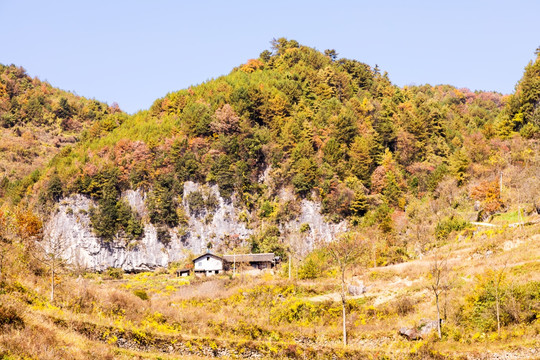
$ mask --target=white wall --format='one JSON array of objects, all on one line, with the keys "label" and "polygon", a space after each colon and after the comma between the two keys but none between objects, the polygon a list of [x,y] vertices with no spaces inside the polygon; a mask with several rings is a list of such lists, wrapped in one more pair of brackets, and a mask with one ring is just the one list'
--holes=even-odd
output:
[{"label": "white wall", "polygon": [[208,271],[223,270],[223,265],[222,261],[211,256],[205,256],[195,261],[194,268],[195,271],[200,271],[204,270]]}]

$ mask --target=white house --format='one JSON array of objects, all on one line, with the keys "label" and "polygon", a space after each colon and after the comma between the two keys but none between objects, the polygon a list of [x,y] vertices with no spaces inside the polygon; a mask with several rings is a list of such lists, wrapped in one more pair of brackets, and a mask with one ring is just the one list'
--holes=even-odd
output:
[{"label": "white house", "polygon": [[193,270],[195,274],[203,274],[210,275],[222,273],[224,270],[224,260],[220,257],[216,255],[209,253],[204,254],[198,257],[193,260],[194,268]]}]

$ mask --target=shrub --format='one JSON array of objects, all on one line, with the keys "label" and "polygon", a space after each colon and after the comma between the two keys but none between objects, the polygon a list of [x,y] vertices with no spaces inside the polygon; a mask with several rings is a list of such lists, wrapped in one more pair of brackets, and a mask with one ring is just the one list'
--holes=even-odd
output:
[{"label": "shrub", "polygon": [[300,279],[312,279],[317,278],[320,274],[320,268],[316,262],[311,258],[309,258],[303,263],[298,272],[298,275]]},{"label": "shrub", "polygon": [[439,240],[447,237],[451,232],[455,231],[459,231],[464,229],[471,225],[468,222],[460,217],[451,216],[444,219],[438,222],[435,231],[436,236]]},{"label": "shrub", "polygon": [[303,233],[310,231],[311,229],[310,225],[307,223],[303,223],[300,228],[300,232]]},{"label": "shrub", "polygon": [[401,297],[390,304],[390,311],[395,313],[399,315],[400,316],[404,316],[414,311],[415,309],[415,302],[409,297]]},{"label": "shrub", "polygon": [[135,290],[134,289],[133,294],[142,300],[147,300],[150,298],[145,290]]},{"label": "shrub", "polygon": [[24,327],[24,322],[22,318],[13,307],[10,307],[0,304],[0,329],[6,327],[12,327],[17,329]]},{"label": "shrub", "polygon": [[120,268],[108,268],[106,272],[106,276],[111,279],[122,279],[124,274],[123,270]]}]

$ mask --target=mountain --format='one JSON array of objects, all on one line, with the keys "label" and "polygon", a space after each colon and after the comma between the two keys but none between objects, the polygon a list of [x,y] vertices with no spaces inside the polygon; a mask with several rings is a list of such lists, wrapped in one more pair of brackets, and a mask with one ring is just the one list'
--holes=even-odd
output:
[{"label": "mountain", "polygon": [[[438,238],[470,221],[486,219],[499,211],[526,204],[530,214],[538,201],[529,181],[518,183],[519,171],[533,175],[537,165],[537,131],[532,128],[526,137],[518,134],[525,126],[508,128],[504,119],[516,116],[508,97],[494,92],[473,92],[448,85],[399,87],[392,85],[389,75],[356,60],[339,59],[334,49],[323,52],[280,38],[258,57],[234,69],[230,74],[158,99],[150,109],[131,116],[117,115],[96,119],[82,137],[82,141],[59,154],[43,171],[29,198],[45,213],[55,214],[56,232],[64,228],[74,251],[85,248],[79,239],[86,239],[86,247],[103,249],[93,260],[108,258],[101,266],[134,267],[133,259],[142,266],[153,266],[182,258],[181,249],[227,251],[240,245],[251,251],[274,251],[285,257],[292,233],[312,239],[306,251],[318,242],[331,238],[347,227],[373,228],[384,234],[386,252],[380,255],[379,263],[399,262],[419,254],[420,235],[413,236],[413,221],[435,201],[440,209],[422,220],[429,229],[438,228]],[[515,191],[525,195],[518,201],[493,193],[501,170]],[[151,248],[152,264],[146,263],[141,252]],[[529,66],[524,79],[536,76]],[[527,117],[522,124],[534,123]],[[451,208],[442,208],[446,200]]]},{"label": "mountain", "polygon": [[[13,159],[0,195],[0,358],[155,359],[186,357],[329,359],[351,358],[396,359],[530,359],[538,355],[540,300],[540,163],[538,115],[540,74],[538,58],[527,66],[514,94],[472,91],[447,85],[395,87],[386,73],[356,60],[342,59],[331,49],[321,52],[284,38],[272,41],[272,48],[232,70],[229,74],[157,99],[150,109],[128,116],[113,106],[93,110],[97,102],[76,97],[29,78],[18,67],[4,67],[2,94],[3,133],[10,139],[29,131],[42,134],[44,152],[36,155],[32,166],[19,169]],[[274,270],[254,277],[247,273],[218,275],[212,278],[176,277],[176,271],[191,265],[192,256],[208,250],[215,253],[273,252],[283,260]],[[28,117],[23,109],[37,88],[48,89],[33,108],[41,115]],[[74,143],[51,145],[51,136],[74,137]],[[349,345],[342,345],[344,329],[348,332]],[[11,146],[0,154],[15,156]]]}]

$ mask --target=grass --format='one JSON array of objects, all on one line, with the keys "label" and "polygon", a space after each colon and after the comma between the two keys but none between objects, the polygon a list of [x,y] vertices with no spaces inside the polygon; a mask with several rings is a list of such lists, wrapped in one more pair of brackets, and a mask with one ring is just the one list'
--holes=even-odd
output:
[{"label": "grass", "polygon": [[[478,276],[485,276],[487,269],[500,269],[507,262],[507,283],[518,285],[540,280],[540,247],[537,243],[538,226],[524,230],[510,229],[492,233],[478,232],[464,242],[450,242],[426,255],[423,259],[365,271],[355,270],[356,278],[369,287],[368,294],[348,301],[348,326],[350,344],[345,351],[341,344],[341,303],[333,300],[311,301],[318,296],[336,294],[336,279],[290,280],[277,275],[199,278],[179,278],[165,270],[123,275],[122,279],[112,279],[106,275],[91,274],[78,278],[65,273],[57,290],[57,299],[53,305],[48,299],[48,278],[27,273],[18,280],[13,279],[0,290],[0,303],[6,311],[0,312],[4,324],[0,335],[0,358],[18,358],[175,359],[180,358],[199,359],[217,356],[232,358],[251,352],[263,358],[307,358],[346,357],[345,352],[351,351],[359,356],[379,353],[391,358],[403,359],[428,357],[436,353],[458,356],[482,353],[486,349],[520,355],[539,345],[540,324],[538,320],[527,323],[510,323],[504,326],[500,338],[496,331],[483,331],[462,314],[469,314],[474,303],[468,300],[479,288]],[[409,342],[397,334],[400,327],[416,327],[422,318],[433,319],[436,313],[434,299],[426,284],[431,258],[439,252],[447,253],[452,271],[452,286],[448,295],[441,298],[448,315],[441,340],[430,338],[420,342]],[[495,243],[498,249],[489,256],[477,258],[471,255]],[[518,245],[509,247],[503,245],[510,239]],[[135,292],[144,292],[148,299],[138,296]]]},{"label": "grass", "polygon": [[494,215],[491,221],[494,224],[502,225],[506,225],[516,223],[529,221],[532,217],[525,214],[523,209],[520,209],[520,212],[517,210],[500,213]]}]

